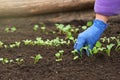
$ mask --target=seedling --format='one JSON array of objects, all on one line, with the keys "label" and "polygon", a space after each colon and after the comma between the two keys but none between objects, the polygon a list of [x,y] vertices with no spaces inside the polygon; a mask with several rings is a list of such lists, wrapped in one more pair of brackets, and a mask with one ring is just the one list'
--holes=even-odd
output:
[{"label": "seedling", "polygon": [[92,21],[88,21],[86,25],[89,27],[92,26]]},{"label": "seedling", "polygon": [[9,27],[5,28],[5,32],[15,32],[16,31],[16,27],[7,28]]},{"label": "seedling", "polygon": [[86,30],[87,28],[87,26],[82,26],[82,30]]},{"label": "seedling", "polygon": [[113,40],[115,40],[117,38],[115,37],[109,37]]},{"label": "seedling", "polygon": [[15,45],[16,47],[20,47],[21,42],[17,42],[16,40]]},{"label": "seedling", "polygon": [[15,32],[17,30],[16,27],[11,27],[10,30],[11,32]]},{"label": "seedling", "polygon": [[0,42],[0,48],[2,48],[4,43],[1,41]]},{"label": "seedling", "polygon": [[5,32],[9,32],[10,30],[11,29],[7,27],[6,29],[5,27]]},{"label": "seedling", "polygon": [[86,56],[91,56],[92,55],[92,51],[89,46],[90,45],[87,45],[83,47],[80,49],[80,55],[82,58],[82,54],[85,53],[88,55]]},{"label": "seedling", "polygon": [[40,25],[34,25],[33,30],[36,31],[38,30],[39,26]]},{"label": "seedling", "polygon": [[76,50],[74,50],[70,52],[74,55],[73,60],[75,60],[79,58],[78,53],[78,51]]},{"label": "seedling", "polygon": [[100,51],[105,51],[103,50],[107,48],[103,47],[102,46],[102,45],[100,41],[97,41],[94,48],[92,50],[92,54],[96,54]]},{"label": "seedling", "polygon": [[120,40],[118,39],[116,39],[117,45],[115,49],[116,51],[120,50]]},{"label": "seedling", "polygon": [[12,48],[16,47],[16,45],[14,44],[10,44],[9,47]]},{"label": "seedling", "polygon": [[62,57],[64,52],[63,50],[58,50],[60,51],[55,54],[55,55],[57,59],[56,60],[57,62],[62,61]]},{"label": "seedling", "polygon": [[15,59],[15,60],[17,64],[19,64],[23,63],[24,59],[18,58]]},{"label": "seedling", "polygon": [[25,39],[27,40],[23,40],[24,44],[27,45],[34,45],[33,41],[31,40]]},{"label": "seedling", "polygon": [[101,42],[105,42],[107,38],[105,37],[99,39],[103,41]]},{"label": "seedling", "polygon": [[44,42],[41,37],[37,37],[35,41],[34,40],[34,44],[39,45],[44,45]]},{"label": "seedling", "polygon": [[109,57],[110,55],[110,54],[112,47],[116,44],[111,44],[107,45],[107,47],[106,52]]},{"label": "seedling", "polygon": [[4,48],[8,48],[8,46],[6,45],[4,45]]},{"label": "seedling", "polygon": [[10,63],[9,62],[8,58],[0,58],[0,61],[4,64]]},{"label": "seedling", "polygon": [[46,28],[46,25],[44,23],[40,23],[42,32],[45,32]]},{"label": "seedling", "polygon": [[64,26],[63,24],[55,24],[57,28],[57,30],[58,28],[61,34],[62,32],[62,28],[63,30]]},{"label": "seedling", "polygon": [[[17,42],[17,41],[14,43],[9,45],[10,48],[19,47],[21,42]],[[5,48],[7,48],[7,45],[4,45]]]},{"label": "seedling", "polygon": [[34,59],[34,64],[38,63],[40,59],[41,60],[43,57],[39,54],[38,54],[34,57],[30,57]]}]

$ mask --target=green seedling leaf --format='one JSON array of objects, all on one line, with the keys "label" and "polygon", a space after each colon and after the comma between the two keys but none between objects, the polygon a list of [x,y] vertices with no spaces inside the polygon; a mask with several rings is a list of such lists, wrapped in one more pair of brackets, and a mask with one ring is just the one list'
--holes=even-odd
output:
[{"label": "green seedling leaf", "polygon": [[117,38],[115,37],[109,37],[113,40],[115,40]]},{"label": "green seedling leaf", "polygon": [[105,42],[107,38],[105,36],[104,38],[99,38],[103,41],[101,42]]},{"label": "green seedling leaf", "polygon": [[56,62],[58,62],[62,61],[61,57],[60,59],[56,59]]},{"label": "green seedling leaf", "polygon": [[6,27],[8,28],[4,28],[6,29],[3,31],[8,32],[10,31],[10,28]]},{"label": "green seedling leaf", "polygon": [[116,44],[109,44],[111,45],[107,45],[106,53],[107,53],[109,57],[110,55],[110,54],[112,47]]},{"label": "green seedling leaf", "polygon": [[92,26],[92,21],[88,21],[86,25],[89,27]]},{"label": "green seedling leaf", "polygon": [[80,56],[74,56],[73,60],[77,60],[79,57]]},{"label": "green seedling leaf", "polygon": [[21,43],[22,42],[18,42],[16,41],[15,43],[16,47],[19,47]]},{"label": "green seedling leaf", "polygon": [[41,26],[41,30],[45,31],[46,27],[43,26],[42,28]]},{"label": "green seedling leaf", "polygon": [[56,28],[61,30],[65,27],[64,26],[63,24],[55,24],[55,26],[58,27]]},{"label": "green seedling leaf", "polygon": [[34,64],[35,64],[40,60],[42,59],[42,56],[39,54],[35,56],[34,59]]},{"label": "green seedling leaf", "polygon": [[117,45],[115,49],[116,51],[120,50],[120,40],[118,39],[116,39]]},{"label": "green seedling leaf", "polygon": [[14,60],[18,63],[16,64],[21,64],[24,60],[25,59],[17,58]]},{"label": "green seedling leaf", "polygon": [[97,47],[94,47],[92,51],[93,54],[97,54],[99,50],[98,49]]},{"label": "green seedling leaf", "polygon": [[12,27],[11,29],[10,27],[11,32],[15,32],[17,30],[16,27]]},{"label": "green seedling leaf", "polygon": [[56,53],[55,56],[58,58],[60,58],[61,54],[60,53]]},{"label": "green seedling leaf", "polygon": [[31,40],[30,40],[26,39],[28,40],[23,40],[24,44],[27,45],[34,45],[33,41]]},{"label": "green seedling leaf", "polygon": [[40,25],[34,25],[33,30],[36,31],[38,30],[39,26]]},{"label": "green seedling leaf", "polygon": [[101,47],[102,45],[100,41],[97,41],[95,45],[95,47]]},{"label": "green seedling leaf", "polygon": [[82,26],[82,29],[85,30],[87,29],[87,26]]},{"label": "green seedling leaf", "polygon": [[64,52],[63,50],[58,50],[60,51],[55,54],[55,55],[57,59],[55,60],[58,61],[62,61],[62,57]]},{"label": "green seedling leaf", "polygon": [[75,60],[79,58],[78,53],[78,51],[76,49],[70,52],[74,55],[73,60]]},{"label": "green seedling leaf", "polygon": [[0,42],[0,48],[2,48],[4,43],[1,41]]}]

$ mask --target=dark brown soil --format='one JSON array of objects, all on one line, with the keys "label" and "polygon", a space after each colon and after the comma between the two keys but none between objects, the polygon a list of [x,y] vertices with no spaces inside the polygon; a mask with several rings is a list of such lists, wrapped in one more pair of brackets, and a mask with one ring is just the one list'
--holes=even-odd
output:
[{"label": "dark brown soil", "polygon": [[[73,57],[72,53],[71,55],[71,50],[73,50],[73,44],[72,42],[69,46],[65,45],[59,46],[60,47],[35,46],[24,46],[24,45],[19,48],[7,49],[0,49],[0,57],[7,57],[11,59],[22,58],[25,60],[24,63],[19,65],[15,63],[8,64],[4,64],[0,63],[0,80],[120,80],[120,52],[115,52],[117,51],[112,50],[111,55],[110,57],[103,53],[99,53],[99,54],[92,57],[88,57],[85,55],[81,58],[80,59],[75,61],[72,59]],[[60,38],[64,38],[64,35],[57,34],[53,35],[52,32],[53,31],[57,31],[54,25],[54,23],[46,22],[45,23],[47,28],[48,34],[41,32],[40,29],[37,31],[33,31],[33,26],[36,24],[40,25],[40,22],[34,22],[25,20],[18,22],[15,19],[12,24],[12,22],[8,24],[7,22],[1,23],[0,24],[0,40],[7,44],[13,43],[13,42],[17,41],[21,41],[25,39],[30,39],[34,40],[37,37],[41,37],[46,40],[47,39],[53,39],[57,37],[58,35]],[[102,36],[102,37],[107,36],[107,37],[116,36],[120,36],[120,21],[111,21],[109,27]],[[54,54],[60,50],[62,49],[65,51],[63,59],[63,61],[59,62],[57,62],[56,63]],[[81,20],[79,21],[75,21],[77,20],[66,23],[63,24],[71,24],[77,27],[82,25],[86,24],[86,21]],[[37,54],[41,54],[43,57],[44,58],[37,63],[38,64],[33,64],[33,60],[31,57],[31,56],[35,56]],[[12,26],[16,26],[17,30],[16,32],[7,32],[9,33],[4,32],[4,30],[6,27],[10,27]],[[77,34],[74,36],[77,37]]]}]

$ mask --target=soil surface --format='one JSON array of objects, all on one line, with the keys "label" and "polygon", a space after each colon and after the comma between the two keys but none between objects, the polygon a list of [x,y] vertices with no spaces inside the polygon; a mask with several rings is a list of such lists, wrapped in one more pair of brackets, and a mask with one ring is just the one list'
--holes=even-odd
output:
[{"label": "soil surface", "polygon": [[[6,57],[11,59],[22,58],[25,60],[21,65],[15,63],[5,64],[0,63],[0,80],[120,80],[120,51],[115,51],[114,48],[111,52],[111,56],[109,58],[106,54],[102,53],[97,53],[99,54],[91,57],[88,57],[85,55],[81,58],[77,60],[73,60],[73,55],[71,54],[71,50],[73,50],[73,47],[74,43],[70,42],[72,43],[68,46],[69,45],[62,45],[57,47],[39,46],[27,46],[23,45],[18,48],[7,48],[9,49],[1,48],[0,51],[0,57]],[[35,40],[36,37],[42,37],[44,40],[49,39],[53,39],[59,36],[59,37],[64,39],[66,37],[63,35],[59,35],[61,34],[57,33],[53,35],[52,31],[54,31],[58,32],[54,24],[56,23],[48,22],[44,22],[46,26],[46,32],[43,32],[39,29],[36,31],[33,30],[33,26],[36,24],[40,26],[41,22],[35,21],[37,22],[33,22],[31,18],[31,20],[25,20],[17,21],[17,19],[10,22],[9,24],[6,19],[6,22],[0,23],[0,40],[4,42],[5,44],[9,44],[14,42],[17,41],[21,41],[27,39]],[[102,36],[103,37],[120,36],[120,20],[116,20],[118,21],[110,21],[109,23],[109,27],[104,33]],[[63,24],[70,24],[76,27],[81,27],[81,26],[86,24],[87,21],[83,20],[73,20],[73,21],[66,23]],[[63,49],[65,52],[63,57],[63,61],[59,62],[56,62],[55,59],[56,59],[54,55],[57,52]],[[31,56],[35,56],[37,54],[41,54],[43,57],[44,58],[37,63],[38,64],[33,64],[33,60],[31,57]],[[18,29],[14,32],[6,32],[3,30],[7,27],[11,27],[14,26]],[[77,37],[78,33],[82,31],[82,30],[73,36]]]}]

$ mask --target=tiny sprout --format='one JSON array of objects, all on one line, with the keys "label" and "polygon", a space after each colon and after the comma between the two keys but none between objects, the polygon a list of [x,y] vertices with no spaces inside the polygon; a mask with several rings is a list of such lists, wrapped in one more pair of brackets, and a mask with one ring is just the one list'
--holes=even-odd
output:
[{"label": "tiny sprout", "polygon": [[75,28],[75,33],[79,31],[79,28]]},{"label": "tiny sprout", "polygon": [[10,63],[9,62],[8,58],[0,58],[0,61],[4,64]]},{"label": "tiny sprout", "polygon": [[78,53],[78,51],[76,50],[74,50],[70,52],[74,55],[73,61],[74,60],[75,60],[79,58]]},{"label": "tiny sprout", "polygon": [[41,27],[41,30],[44,32],[46,28],[46,25],[44,23],[40,23]]},{"label": "tiny sprout", "polygon": [[9,47],[12,48],[16,47],[16,45],[14,44],[10,44]]},{"label": "tiny sprout", "polygon": [[40,25],[34,25],[33,30],[36,31],[38,30],[39,26]]},{"label": "tiny sprout", "polygon": [[115,49],[116,51],[119,50],[120,50],[120,40],[118,39],[116,39],[117,45]]},{"label": "tiny sprout", "polygon": [[4,48],[8,48],[8,46],[6,45],[4,45]]},{"label": "tiny sprout", "polygon": [[23,40],[24,44],[27,45],[33,45],[33,41],[31,40],[30,40],[26,39],[28,40]]},{"label": "tiny sprout", "polygon": [[18,48],[20,46],[21,42],[15,42],[15,44]]},{"label": "tiny sprout", "polygon": [[115,40],[117,38],[115,37],[109,37],[113,40]]},{"label": "tiny sprout", "polygon": [[1,41],[0,42],[0,48],[2,48],[4,43]]},{"label": "tiny sprout", "polygon": [[5,28],[4,32],[5,30],[5,32],[9,32],[10,28],[6,27],[8,28]]},{"label": "tiny sprout", "polygon": [[34,59],[34,64],[38,63],[38,61],[42,59],[42,56],[39,54],[38,54],[34,57],[30,57]]},{"label": "tiny sprout", "polygon": [[105,37],[99,39],[103,41],[101,42],[105,42],[107,38]]},{"label": "tiny sprout", "polygon": [[97,41],[95,45],[97,47],[101,47],[102,45],[100,41]]},{"label": "tiny sprout", "polygon": [[54,34],[57,32],[53,31],[51,32]]},{"label": "tiny sprout", "polygon": [[81,48],[80,50],[80,54],[81,58],[83,53],[84,53],[83,51],[85,51],[85,53],[88,55],[86,56],[91,56],[92,55],[92,51],[89,46],[89,45],[86,46]]},{"label": "tiny sprout", "polygon": [[60,51],[55,54],[55,55],[57,59],[56,60],[57,62],[62,61],[62,57],[64,52],[65,51],[61,50]]},{"label": "tiny sprout", "polygon": [[10,27],[11,32],[15,32],[16,31],[16,27],[12,27],[11,29]]},{"label": "tiny sprout", "polygon": [[18,63],[16,64],[21,64],[24,60],[25,59],[17,58],[14,60]]},{"label": "tiny sprout", "polygon": [[45,31],[46,27],[44,25],[43,27],[42,25],[41,30]]},{"label": "tiny sprout", "polygon": [[89,27],[92,26],[92,21],[88,21],[86,25]]},{"label": "tiny sprout", "polygon": [[82,26],[82,29],[85,30],[87,29],[87,26]]},{"label": "tiny sprout", "polygon": [[111,44],[107,45],[107,47],[106,52],[109,57],[110,55],[110,54],[112,47],[116,44]]},{"label": "tiny sprout", "polygon": [[9,27],[5,28],[5,32],[15,32],[16,31],[16,27],[7,28]]}]

